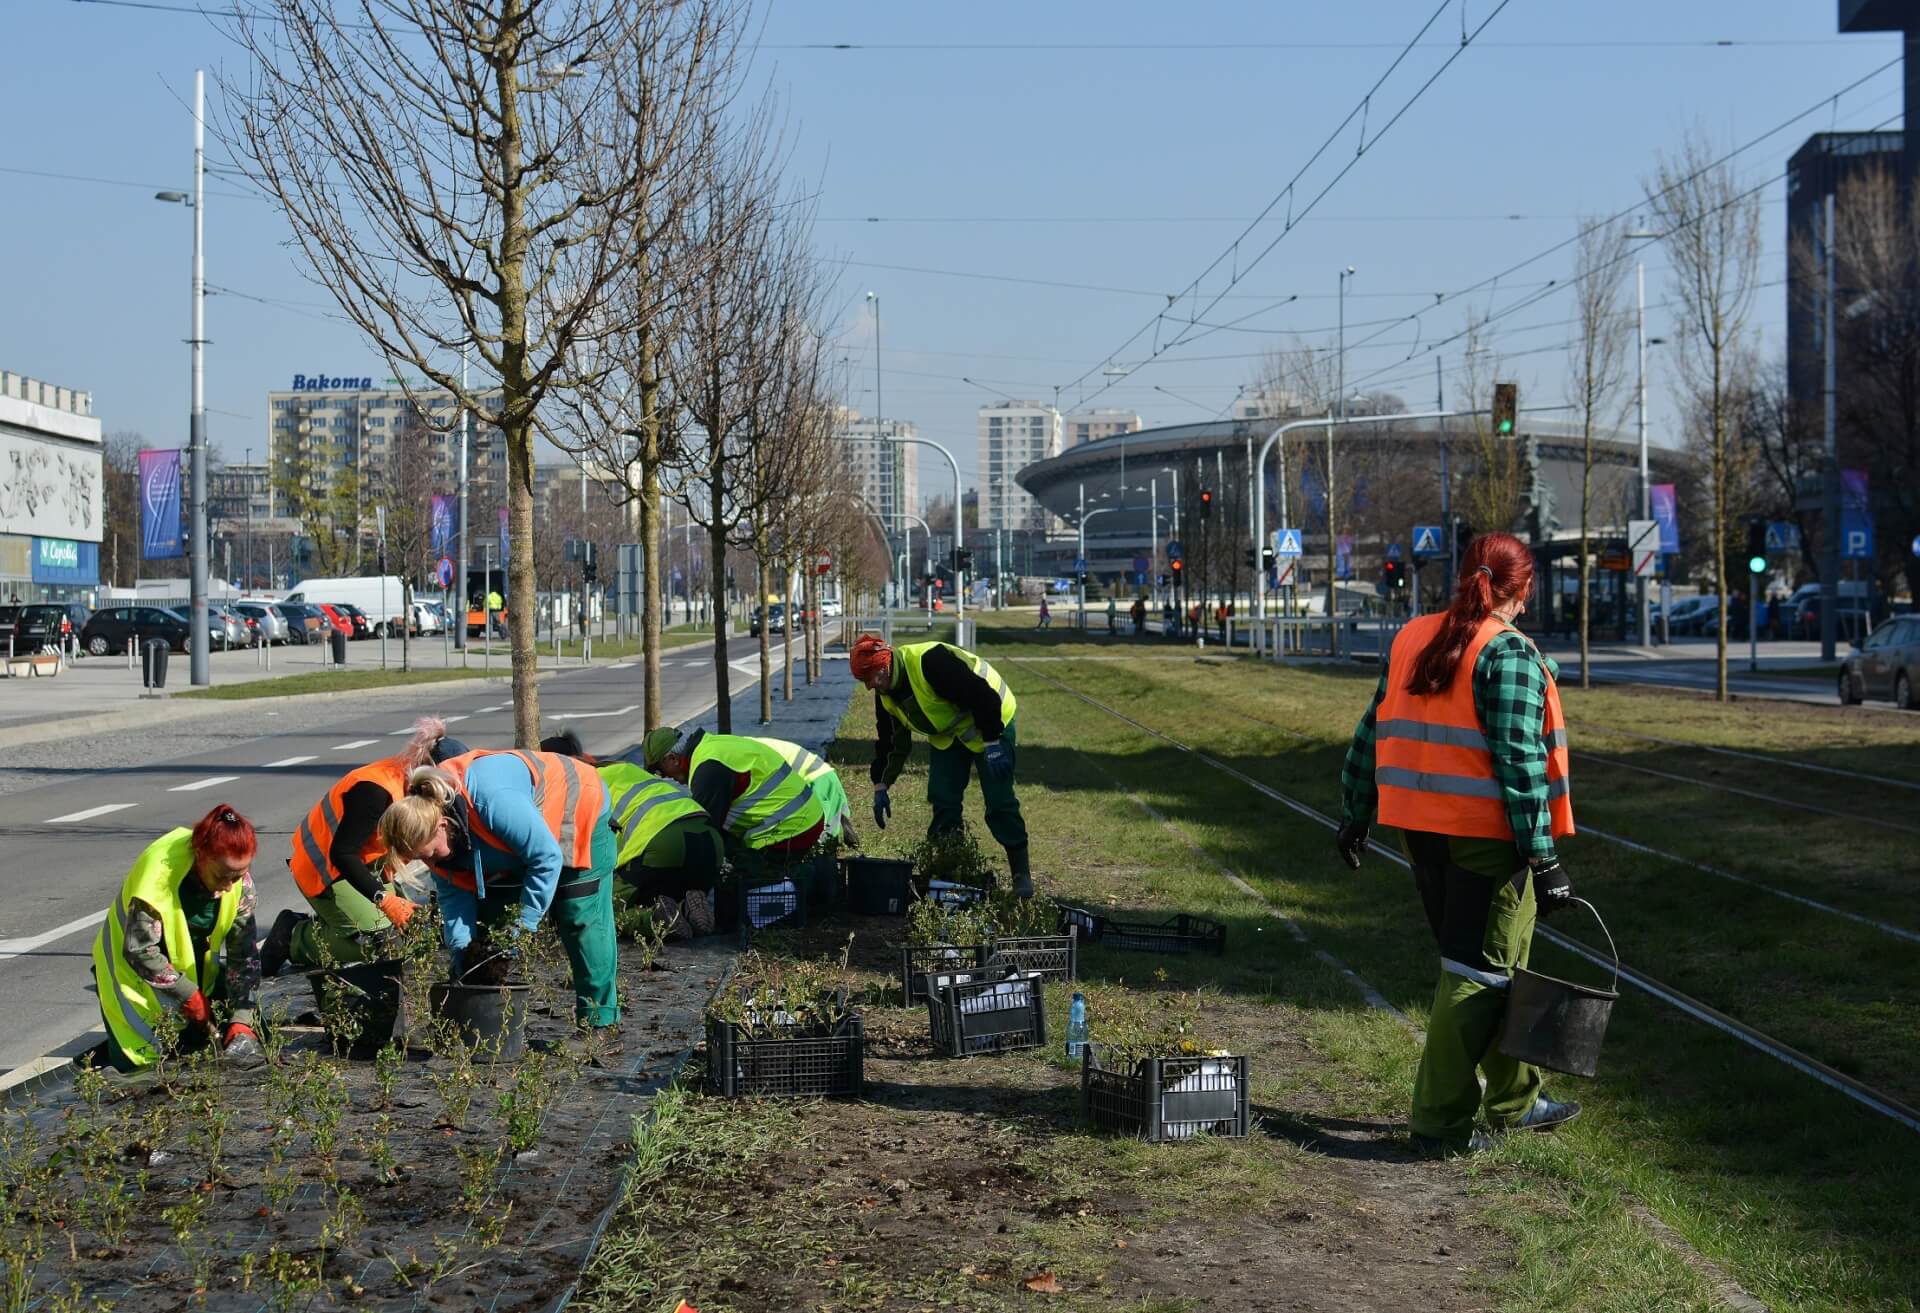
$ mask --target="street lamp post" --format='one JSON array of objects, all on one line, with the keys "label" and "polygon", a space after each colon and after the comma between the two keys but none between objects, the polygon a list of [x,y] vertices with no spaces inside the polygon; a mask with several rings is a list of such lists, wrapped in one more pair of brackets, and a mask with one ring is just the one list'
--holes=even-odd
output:
[{"label": "street lamp post", "polygon": [[190,683],[198,687],[210,684],[209,645],[206,438],[203,361],[204,329],[204,70],[196,70],[194,100],[194,193],[159,192],[154,199],[188,205],[193,211],[190,428],[189,447],[192,516],[189,537],[190,583]]},{"label": "street lamp post", "polygon": [[[954,547],[956,554],[963,545],[963,518],[962,511],[963,493],[960,474],[956,460],[948,448],[937,442],[922,438],[893,435],[887,440],[896,444],[915,444],[931,447],[943,456],[951,468],[955,482],[954,523]],[[954,568],[956,589],[956,609],[958,618],[964,619],[964,597],[965,581],[964,572],[956,564]],[[929,554],[931,540],[929,535]]]},{"label": "street lamp post", "polygon": [[[1085,525],[1087,520],[1098,514],[1119,511],[1121,507],[1099,507],[1090,511],[1085,509],[1084,488],[1083,483],[1080,488],[1080,511],[1077,524],[1078,560],[1084,562],[1086,553],[1085,534]],[[1085,571],[1080,571],[1078,584],[1079,604],[1078,626],[1084,631],[1087,627],[1086,618]]]},{"label": "street lamp post", "polygon": [[[1646,333],[1646,314],[1644,261],[1636,261],[1636,302],[1637,407],[1640,508],[1640,519],[1652,519],[1650,491],[1646,374],[1646,350],[1649,343]],[[1650,585],[1644,577],[1638,581],[1638,620],[1639,642],[1643,648],[1651,644]],[[1626,233],[1628,240],[1658,240],[1662,233],[1636,230]]]}]

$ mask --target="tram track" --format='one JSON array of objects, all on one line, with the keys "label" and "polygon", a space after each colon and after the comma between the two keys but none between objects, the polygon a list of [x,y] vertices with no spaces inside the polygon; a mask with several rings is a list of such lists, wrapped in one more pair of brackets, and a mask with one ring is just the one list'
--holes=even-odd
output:
[{"label": "tram track", "polygon": [[[1617,963],[1619,979],[1695,1021],[1721,1033],[1842,1095],[1855,1103],[1912,1131],[1920,1132],[1920,1111],[1887,1093],[1853,1077],[1623,962]],[[1063,681],[1031,667],[1026,673],[1112,718],[1191,757],[1209,768],[1233,779],[1300,816],[1333,831],[1340,824],[1334,817],[1195,747],[1143,723]],[[1577,940],[1541,924],[1535,935],[1597,967],[1613,971],[1617,964]],[[1376,840],[1369,840],[1369,849],[1405,868],[1410,865],[1404,856]],[[1018,656],[997,659],[1008,665],[1021,664]]]}]

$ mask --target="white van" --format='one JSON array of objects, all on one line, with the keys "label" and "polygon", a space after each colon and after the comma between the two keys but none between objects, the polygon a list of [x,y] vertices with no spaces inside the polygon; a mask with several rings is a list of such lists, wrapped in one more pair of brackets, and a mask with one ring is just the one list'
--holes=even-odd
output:
[{"label": "white van", "polygon": [[396,637],[401,635],[404,595],[402,581],[396,576],[367,576],[359,577],[305,579],[285,599],[292,602],[323,603],[346,603],[358,607],[374,623],[376,635],[384,632]]}]

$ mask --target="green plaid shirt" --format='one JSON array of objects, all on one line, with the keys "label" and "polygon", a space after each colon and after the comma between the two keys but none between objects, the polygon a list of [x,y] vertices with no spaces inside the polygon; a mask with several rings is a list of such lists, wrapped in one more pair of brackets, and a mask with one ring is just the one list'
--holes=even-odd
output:
[{"label": "green plaid shirt", "polygon": [[[1506,808],[1520,854],[1533,864],[1555,858],[1548,801],[1547,751],[1543,735],[1548,674],[1557,679],[1558,667],[1516,630],[1509,629],[1489,640],[1478,654],[1472,675],[1475,710],[1492,754],[1494,772],[1504,794]],[[1358,724],[1342,770],[1343,816],[1348,823],[1372,823],[1379,795],[1374,781],[1376,713],[1386,694],[1390,673],[1383,655],[1381,678],[1372,702]]]}]

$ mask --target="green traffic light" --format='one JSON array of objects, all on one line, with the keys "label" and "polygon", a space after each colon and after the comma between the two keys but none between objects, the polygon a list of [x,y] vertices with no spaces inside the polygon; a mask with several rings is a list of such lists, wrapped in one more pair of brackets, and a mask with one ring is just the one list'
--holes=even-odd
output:
[{"label": "green traffic light", "polygon": [[1498,430],[1501,435],[1510,435],[1513,431],[1513,421],[1504,419],[1500,422]]},{"label": "green traffic light", "polygon": [[1767,557],[1759,555],[1749,557],[1748,567],[1751,573],[1758,575],[1764,573],[1767,567]]}]

